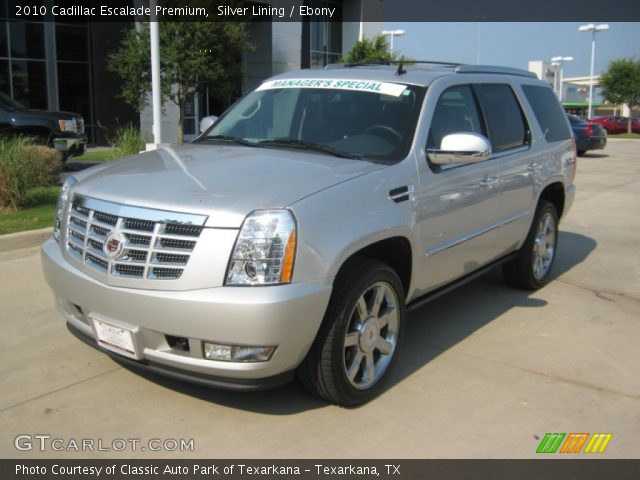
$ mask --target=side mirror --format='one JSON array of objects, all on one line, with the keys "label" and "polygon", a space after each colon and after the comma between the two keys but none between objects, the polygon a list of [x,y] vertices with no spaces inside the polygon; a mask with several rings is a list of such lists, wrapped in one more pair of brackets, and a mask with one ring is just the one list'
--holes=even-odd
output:
[{"label": "side mirror", "polygon": [[482,135],[474,133],[454,133],[445,136],[442,140],[440,149],[431,149],[427,150],[428,157],[434,164],[444,165],[452,163],[473,163],[488,160],[491,156],[491,145],[488,139]]},{"label": "side mirror", "polygon": [[205,131],[212,125],[217,121],[218,117],[216,116],[206,116],[201,119],[199,129],[201,134]]}]

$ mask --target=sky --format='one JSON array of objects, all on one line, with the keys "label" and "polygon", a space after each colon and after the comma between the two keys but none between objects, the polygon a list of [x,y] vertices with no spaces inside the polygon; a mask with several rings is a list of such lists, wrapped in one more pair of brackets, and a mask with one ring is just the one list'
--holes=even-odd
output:
[{"label": "sky", "polygon": [[[542,23],[520,23],[514,22],[492,23],[430,23],[384,22],[384,30],[405,29],[406,35],[394,38],[394,51],[418,60],[432,60],[476,64],[478,37],[479,41],[480,64],[488,64],[527,69],[529,60],[548,60],[556,56],[572,56],[575,60],[564,64],[564,77],[589,76],[592,32],[579,32],[578,27],[589,22],[575,23],[564,22]],[[593,22],[610,24],[610,29],[596,33],[596,44],[594,74],[598,74],[605,70],[611,60],[632,57],[640,60],[640,23]]]}]

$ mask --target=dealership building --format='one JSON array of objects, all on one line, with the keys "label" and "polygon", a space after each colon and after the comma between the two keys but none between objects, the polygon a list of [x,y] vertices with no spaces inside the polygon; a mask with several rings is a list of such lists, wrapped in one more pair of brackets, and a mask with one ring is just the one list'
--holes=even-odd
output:
[{"label": "dealership building", "polygon": [[[107,70],[107,55],[118,47],[126,30],[135,27],[135,20],[132,16],[129,22],[70,22],[51,17],[46,21],[23,21],[15,16],[15,6],[7,0],[0,0],[0,91],[31,108],[77,112],[83,115],[91,145],[106,145],[106,136],[118,126],[130,123],[139,124],[143,131],[152,132],[152,116],[150,107],[139,114],[119,98],[121,79]],[[337,9],[331,22],[324,17],[313,17],[300,21],[271,21],[251,22],[247,26],[254,49],[242,55],[243,76],[238,95],[252,88],[263,79],[276,74],[302,68],[321,68],[336,61],[353,46],[359,38],[374,36],[382,31],[382,0],[312,0],[306,3],[313,7],[328,7]],[[207,115],[219,115],[227,105],[212,97],[207,89],[194,94],[188,103],[185,118],[185,138],[189,139],[196,134],[200,118]],[[177,107],[170,102],[165,104],[162,127],[164,141],[171,142],[177,139]],[[53,0],[41,0],[28,3],[35,5],[53,6]],[[274,0],[268,3],[275,7],[288,2]]]}]

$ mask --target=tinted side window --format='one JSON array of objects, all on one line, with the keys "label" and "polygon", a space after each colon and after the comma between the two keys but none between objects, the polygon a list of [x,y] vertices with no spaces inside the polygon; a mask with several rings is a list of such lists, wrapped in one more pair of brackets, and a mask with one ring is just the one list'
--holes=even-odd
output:
[{"label": "tinted side window", "polygon": [[458,86],[450,88],[443,92],[436,105],[431,123],[428,139],[427,148],[440,149],[442,139],[447,135],[453,133],[477,133],[485,135],[484,129],[477,109],[474,96],[469,86]]},{"label": "tinted side window", "polygon": [[528,101],[530,104],[543,132],[546,132],[546,141],[552,142],[569,139],[571,136],[570,131],[564,119],[565,113],[559,103],[555,95],[550,88],[530,85],[523,85],[522,88]]},{"label": "tinted side window", "polygon": [[568,118],[571,125],[578,125],[584,123],[586,123],[577,117],[572,115],[568,115]]},{"label": "tinted side window", "polygon": [[476,89],[488,124],[488,129],[493,151],[498,152],[528,144],[528,128],[525,123],[523,114],[512,90],[508,85],[477,85]]}]

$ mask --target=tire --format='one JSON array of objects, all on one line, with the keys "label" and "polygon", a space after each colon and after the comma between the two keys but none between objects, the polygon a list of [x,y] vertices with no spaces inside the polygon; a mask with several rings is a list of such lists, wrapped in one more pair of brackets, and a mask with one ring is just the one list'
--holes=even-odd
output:
[{"label": "tire", "polygon": [[401,280],[393,269],[383,262],[366,259],[356,259],[349,264],[336,280],[330,302],[321,327],[309,352],[298,370],[298,377],[304,386],[314,394],[332,403],[346,407],[352,407],[363,404],[376,397],[384,387],[385,382],[393,368],[402,339],[406,317],[405,294]]},{"label": "tire", "polygon": [[578,150],[576,155],[581,157],[585,155],[586,151],[584,150]]},{"label": "tire", "polygon": [[535,216],[526,239],[517,256],[503,266],[503,275],[507,283],[514,287],[527,290],[535,290],[545,285],[550,279],[550,273],[557,253],[558,237],[558,216],[555,206],[546,200],[540,200]]}]

